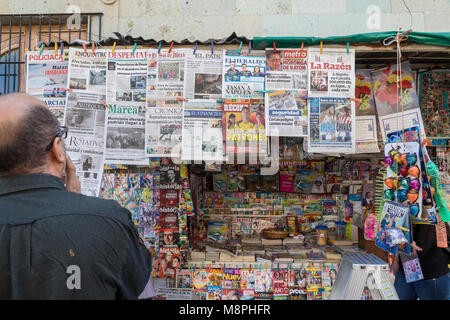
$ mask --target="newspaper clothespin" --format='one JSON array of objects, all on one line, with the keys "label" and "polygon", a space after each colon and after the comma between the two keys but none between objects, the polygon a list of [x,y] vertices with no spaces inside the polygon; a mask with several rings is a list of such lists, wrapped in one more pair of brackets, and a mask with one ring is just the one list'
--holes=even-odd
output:
[{"label": "newspaper clothespin", "polygon": [[137,47],[137,43],[134,43],[134,45],[132,51],[133,56]]},{"label": "newspaper clothespin", "polygon": [[197,49],[197,45],[198,45],[196,41],[195,46],[193,52],[193,54],[195,54]]},{"label": "newspaper clothespin", "polygon": [[180,97],[176,97],[176,100],[180,101],[184,101],[187,102],[190,100]]},{"label": "newspaper clothespin", "polygon": [[280,90],[282,91],[273,92],[267,91],[269,92],[269,96],[273,96],[285,93],[287,91],[285,90]]},{"label": "newspaper clothespin", "polygon": [[277,270],[279,273],[279,263],[277,263]]},{"label": "newspaper clothespin", "polygon": [[274,54],[276,54],[277,53],[276,48],[276,44],[274,41],[273,44]]},{"label": "newspaper clothespin", "polygon": [[356,98],[349,98],[351,102],[352,101],[356,102],[360,102],[363,100]]},{"label": "newspaper clothespin", "polygon": [[92,55],[96,54],[95,53],[95,42],[93,42],[91,43],[92,51]]},{"label": "newspaper clothespin", "polygon": [[55,53],[55,57],[57,54],[58,44],[55,42],[54,49]]},{"label": "newspaper clothespin", "polygon": [[301,42],[301,46],[300,50],[303,51],[304,46],[304,42]]},{"label": "newspaper clothespin", "polygon": [[105,103],[106,102],[100,101],[98,102],[103,105],[104,106],[106,106],[104,107],[108,109],[111,107]]},{"label": "newspaper clothespin", "polygon": [[87,54],[87,52],[86,43],[84,42],[82,42],[83,50],[84,48],[84,53]]},{"label": "newspaper clothespin", "polygon": [[211,54],[214,54],[214,42],[215,41],[211,40]]},{"label": "newspaper clothespin", "polygon": [[242,53],[241,52],[241,50],[243,42],[240,42],[240,45],[238,50],[238,54]]},{"label": "newspaper clothespin", "polygon": [[114,54],[116,47],[116,42],[114,42],[113,45],[112,50],[112,54]]},{"label": "newspaper clothespin", "polygon": [[42,43],[40,48],[40,52],[39,55],[42,55],[42,53],[44,49],[44,44]]},{"label": "newspaper clothespin", "polygon": [[349,54],[349,42],[346,42],[346,46],[347,54]]},{"label": "newspaper clothespin", "polygon": [[61,49],[60,54],[63,55],[64,53],[64,48],[62,40],[61,43]]},{"label": "newspaper clothespin", "polygon": [[262,265],[263,264],[260,264],[260,270],[259,270],[261,273]]},{"label": "newspaper clothespin", "polygon": [[171,53],[173,46],[174,42],[172,41],[170,46],[169,49],[168,53]]},{"label": "newspaper clothespin", "polygon": [[203,270],[203,264],[204,262],[202,260],[201,266],[201,270]]},{"label": "newspaper clothespin", "polygon": [[162,42],[159,42],[158,50],[158,54],[159,54],[162,47]]},{"label": "newspaper clothespin", "polygon": [[25,54],[29,53],[28,52],[28,48],[26,46],[25,50]]},{"label": "newspaper clothespin", "polygon": [[304,96],[300,97],[303,99],[314,99],[312,97]]},{"label": "newspaper clothespin", "polygon": [[225,101],[223,100],[215,100],[217,101],[215,102],[220,104],[221,103],[225,103]]},{"label": "newspaper clothespin", "polygon": [[323,54],[323,41],[320,41],[320,54]]},{"label": "newspaper clothespin", "polygon": [[251,51],[251,40],[249,40],[248,51],[249,55]]},{"label": "newspaper clothespin", "polygon": [[334,270],[334,265],[335,264],[331,263],[331,268],[333,272]]}]

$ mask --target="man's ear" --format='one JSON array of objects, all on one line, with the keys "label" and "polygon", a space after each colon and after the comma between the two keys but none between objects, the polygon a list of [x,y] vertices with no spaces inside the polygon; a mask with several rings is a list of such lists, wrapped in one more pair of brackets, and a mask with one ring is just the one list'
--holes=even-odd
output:
[{"label": "man's ear", "polygon": [[65,148],[64,143],[62,139],[58,137],[56,137],[53,144],[52,148],[50,150],[51,154],[55,161],[62,163],[66,162],[65,161]]}]

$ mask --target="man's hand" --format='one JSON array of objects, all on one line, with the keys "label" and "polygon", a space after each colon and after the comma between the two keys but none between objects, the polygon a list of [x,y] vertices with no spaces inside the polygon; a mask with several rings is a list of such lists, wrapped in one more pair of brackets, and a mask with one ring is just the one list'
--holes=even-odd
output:
[{"label": "man's hand", "polygon": [[66,174],[63,181],[66,183],[66,190],[72,192],[77,193],[81,193],[81,184],[76,174],[76,169],[72,161],[68,155],[67,154],[66,167]]}]

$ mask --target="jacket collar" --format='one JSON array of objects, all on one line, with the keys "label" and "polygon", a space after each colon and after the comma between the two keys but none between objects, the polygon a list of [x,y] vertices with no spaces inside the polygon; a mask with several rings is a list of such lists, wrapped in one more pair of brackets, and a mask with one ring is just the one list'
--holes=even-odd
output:
[{"label": "jacket collar", "polygon": [[28,174],[10,177],[0,179],[0,195],[18,192],[28,190],[35,189],[50,188],[54,188],[62,190],[66,190],[64,185],[61,179],[55,176],[47,174],[39,173],[34,173],[32,174]]}]

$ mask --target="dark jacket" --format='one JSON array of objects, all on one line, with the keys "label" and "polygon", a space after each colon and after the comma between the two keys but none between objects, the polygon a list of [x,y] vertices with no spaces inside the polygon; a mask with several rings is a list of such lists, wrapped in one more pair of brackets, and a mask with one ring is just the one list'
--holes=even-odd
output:
[{"label": "dark jacket", "polygon": [[436,232],[435,225],[415,224],[417,225],[413,225],[413,236],[414,240],[419,247],[422,248],[422,251],[417,251],[417,253],[422,270],[423,275],[425,280],[441,277],[449,272],[448,263],[448,258],[447,254],[443,248],[437,247]]},{"label": "dark jacket", "polygon": [[[60,178],[45,174],[30,174],[14,177],[0,179],[0,299],[136,299],[143,290],[150,276],[151,268],[151,257],[149,252],[140,241],[138,233],[131,220],[129,211],[123,208],[115,201],[85,196],[67,191]],[[73,289],[74,279],[79,279],[80,289]],[[75,278],[76,274],[73,268],[79,268],[79,278]]]}]

